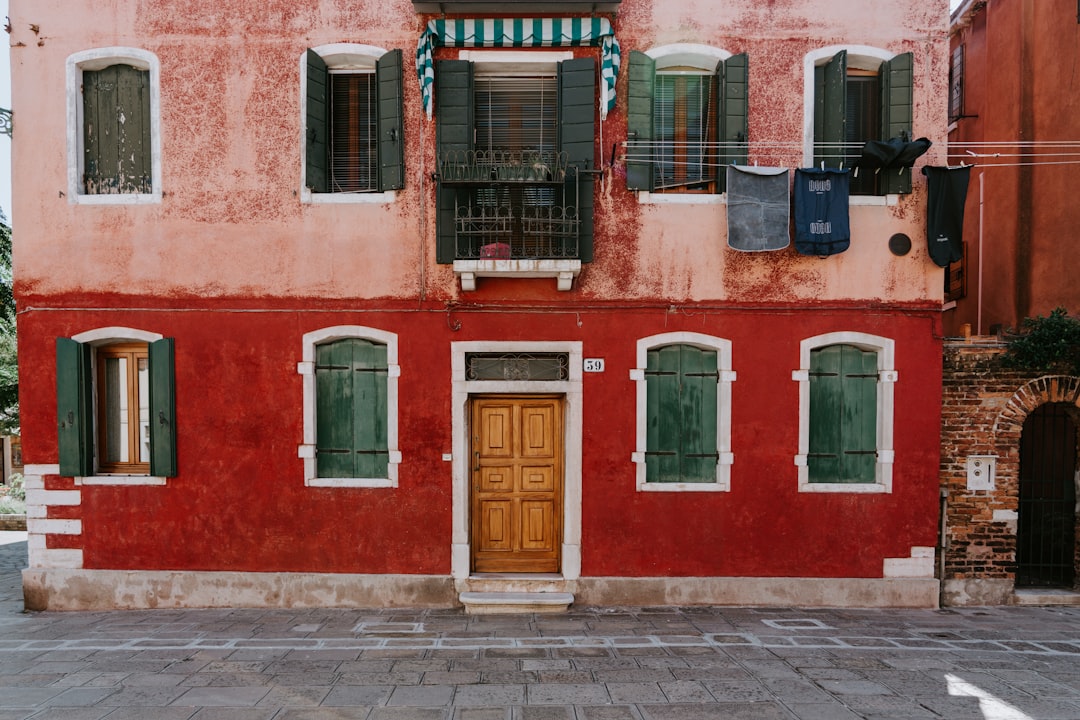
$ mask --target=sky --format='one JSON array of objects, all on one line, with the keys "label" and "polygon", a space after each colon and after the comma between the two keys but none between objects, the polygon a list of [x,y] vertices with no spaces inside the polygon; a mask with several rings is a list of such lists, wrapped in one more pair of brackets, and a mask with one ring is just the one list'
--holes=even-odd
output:
[{"label": "sky", "polygon": [[[0,135],[0,206],[10,225],[13,220],[11,208],[12,179],[11,174],[11,144],[12,140],[5,135]],[[1,51],[0,56],[0,107],[11,110],[10,65],[9,51]],[[8,13],[8,0],[0,0],[0,17],[6,17]],[[950,0],[950,10],[955,9],[963,0]],[[16,116],[15,123],[19,122]]]}]

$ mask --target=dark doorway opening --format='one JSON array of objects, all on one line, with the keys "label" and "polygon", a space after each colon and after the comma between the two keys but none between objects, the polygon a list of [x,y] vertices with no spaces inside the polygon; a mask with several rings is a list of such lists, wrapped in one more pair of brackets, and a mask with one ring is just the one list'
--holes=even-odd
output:
[{"label": "dark doorway opening", "polygon": [[1023,427],[1020,446],[1020,463],[1016,586],[1021,587],[1074,587],[1075,518],[1077,455],[1077,426],[1070,414],[1066,403],[1051,403],[1038,407],[1026,420]]}]

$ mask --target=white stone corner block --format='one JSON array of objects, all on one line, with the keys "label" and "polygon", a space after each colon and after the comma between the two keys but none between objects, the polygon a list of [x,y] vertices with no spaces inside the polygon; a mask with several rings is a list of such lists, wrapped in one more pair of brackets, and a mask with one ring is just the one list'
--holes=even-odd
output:
[{"label": "white stone corner block", "polygon": [[81,535],[82,531],[81,520],[49,519],[28,518],[28,533],[40,534]]},{"label": "white stone corner block", "polygon": [[34,566],[44,568],[73,569],[81,569],[83,566],[83,551],[78,549],[43,549],[36,552]]},{"label": "white stone corner block", "polygon": [[883,578],[930,578],[934,576],[934,557],[920,558],[886,558],[883,562]]},{"label": "white stone corner block", "polygon": [[77,506],[81,504],[81,491],[76,490],[54,491],[35,488],[27,490],[26,495],[27,505],[56,506]]},{"label": "white stone corner block", "polygon": [[935,548],[931,546],[913,546],[911,550],[911,557],[916,558],[935,558]]}]

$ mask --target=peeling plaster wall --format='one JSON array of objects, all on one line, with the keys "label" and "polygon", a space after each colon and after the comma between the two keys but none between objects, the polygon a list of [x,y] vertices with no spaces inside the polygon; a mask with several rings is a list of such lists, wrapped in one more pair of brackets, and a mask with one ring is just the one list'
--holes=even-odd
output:
[{"label": "peeling plaster wall", "polygon": [[[14,177],[41,192],[17,194],[20,231],[36,237],[17,246],[18,293],[24,298],[95,295],[103,290],[133,296],[263,298],[452,298],[460,292],[452,272],[434,262],[433,192],[434,124],[424,120],[411,57],[424,22],[407,1],[364,3],[329,0],[305,4],[248,0],[201,0],[182,4],[149,0],[120,0],[83,6],[52,0],[12,0],[15,113],[34,121],[19,125]],[[891,206],[852,207],[853,249],[827,260],[797,255],[793,249],[752,258],[727,249],[725,205],[641,205],[618,175],[609,171],[597,184],[596,261],[585,268],[570,297],[785,302],[838,299],[909,302],[941,300],[941,272],[926,258],[924,236],[925,182],[916,171],[914,193]],[[694,42],[750,54],[750,138],[787,143],[780,151],[754,150],[750,162],[797,167],[802,163],[803,57],[811,50],[835,44],[861,44],[915,54],[915,133],[936,141],[925,161],[941,163],[947,77],[946,8],[923,2],[884,3],[698,2],[660,3],[625,0],[614,22],[624,53],[665,43]],[[299,58],[305,48],[333,42],[357,42],[405,50],[406,186],[386,205],[315,205],[300,203]],[[64,59],[76,51],[115,45],[144,48],[161,60],[163,200],[158,204],[88,207],[64,197],[67,159],[65,154]],[[626,72],[619,81],[619,104],[603,125],[595,153],[606,164],[613,144],[625,140]],[[895,232],[905,232],[914,240],[914,252],[900,259],[888,253],[887,240]],[[520,297],[553,297],[548,286],[517,282],[509,292]],[[577,55],[597,55],[596,49],[577,49]]]}]

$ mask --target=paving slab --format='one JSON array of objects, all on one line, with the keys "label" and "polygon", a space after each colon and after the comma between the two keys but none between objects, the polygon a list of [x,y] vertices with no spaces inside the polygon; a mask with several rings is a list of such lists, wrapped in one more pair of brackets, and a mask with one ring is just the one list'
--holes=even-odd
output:
[{"label": "paving slab", "polygon": [[471,616],[454,609],[236,609],[55,613],[23,613],[19,569],[25,566],[25,540],[0,545],[0,720],[536,720],[940,720],[947,719],[1074,720],[1080,717],[1080,608],[1019,607],[930,610],[811,610],[799,608],[573,608],[564,615]]}]

